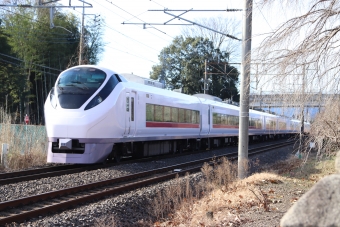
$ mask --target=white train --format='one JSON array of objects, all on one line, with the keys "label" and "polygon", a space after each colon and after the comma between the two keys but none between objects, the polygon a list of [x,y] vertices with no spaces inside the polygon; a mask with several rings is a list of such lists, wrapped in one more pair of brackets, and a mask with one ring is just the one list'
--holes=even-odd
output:
[{"label": "white train", "polygon": [[[238,139],[239,107],[215,100],[219,98],[206,95],[191,96],[155,87],[127,81],[127,79],[111,70],[102,67],[87,65],[73,67],[60,74],[45,103],[45,120],[49,144],[47,161],[55,163],[94,163],[103,162],[109,159],[119,160],[122,155],[131,155],[139,157],[168,153],[190,149],[218,147],[231,143],[236,143]],[[249,117],[249,140],[258,140],[286,136],[299,132],[300,128],[299,121],[273,115],[268,113],[250,110]],[[305,130],[309,131],[309,124],[305,124]]]}]

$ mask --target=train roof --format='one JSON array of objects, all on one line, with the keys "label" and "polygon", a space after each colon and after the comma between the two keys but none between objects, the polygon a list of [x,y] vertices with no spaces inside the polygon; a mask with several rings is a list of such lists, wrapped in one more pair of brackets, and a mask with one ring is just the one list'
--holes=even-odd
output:
[{"label": "train roof", "polygon": [[163,88],[165,87],[163,83],[159,82],[159,81],[148,78],[141,77],[133,74],[123,73],[118,75],[120,76],[120,78],[124,77],[127,81],[138,83],[150,86],[159,88]]},{"label": "train roof", "polygon": [[[177,92],[164,89],[164,85],[160,82],[156,80],[151,79],[138,76],[133,74],[125,73],[120,74],[110,69],[101,66],[91,65],[81,65],[76,67],[92,67],[100,69],[104,71],[109,74],[116,74],[120,77],[122,82],[130,82],[127,84],[133,85],[131,88],[138,86],[138,88],[146,92],[157,94],[162,93],[163,95],[167,95],[175,98],[188,100],[194,102],[199,102],[217,106],[227,106],[232,109],[239,109],[239,107],[222,101],[220,98],[206,94],[201,94],[189,95],[182,93]],[[273,117],[280,117],[280,116],[270,113],[257,110],[250,109],[249,112],[251,114],[259,114],[264,116]],[[298,122],[301,120],[294,119],[290,120]],[[284,117],[287,118],[289,117]]]}]

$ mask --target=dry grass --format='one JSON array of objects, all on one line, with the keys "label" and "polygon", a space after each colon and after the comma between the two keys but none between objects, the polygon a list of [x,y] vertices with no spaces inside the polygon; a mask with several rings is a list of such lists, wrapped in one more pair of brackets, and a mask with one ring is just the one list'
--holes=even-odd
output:
[{"label": "dry grass", "polygon": [[[243,224],[239,214],[250,209],[261,210],[265,212],[273,211],[277,209],[272,204],[275,192],[275,185],[279,185],[285,182],[283,186],[284,187],[293,182],[299,181],[299,184],[303,184],[306,189],[314,185],[320,179],[326,175],[334,173],[334,158],[330,158],[321,162],[316,158],[315,152],[307,161],[299,159],[294,156],[283,162],[279,162],[268,168],[267,172],[257,173],[245,179],[241,180],[236,179],[235,175],[236,167],[225,160],[222,161],[222,165],[213,167],[204,164],[202,171],[205,179],[199,183],[199,191],[203,192],[203,197],[191,196],[190,200],[188,196],[175,206],[171,213],[171,209],[167,209],[168,215],[157,216],[164,222],[159,221],[154,224],[155,227],[166,226],[238,226]],[[167,196],[162,203],[168,203]],[[161,203],[161,196],[157,197],[159,203]],[[160,206],[156,209],[162,209]],[[172,196],[176,196],[175,192]]]},{"label": "dry grass", "polygon": [[2,166],[2,169],[15,170],[26,169],[31,167],[40,166],[46,164],[47,155],[46,157],[47,146],[46,133],[43,126],[38,126],[30,125],[26,127],[25,125],[18,125],[12,124],[12,119],[10,115],[5,113],[3,109],[0,109],[1,120],[0,129],[0,144],[5,143],[9,145],[8,153],[6,159],[6,167]]}]

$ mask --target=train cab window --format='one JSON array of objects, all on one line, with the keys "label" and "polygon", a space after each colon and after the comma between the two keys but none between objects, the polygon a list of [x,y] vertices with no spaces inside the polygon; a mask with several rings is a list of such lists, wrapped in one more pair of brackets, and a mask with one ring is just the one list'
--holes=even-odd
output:
[{"label": "train cab window", "polygon": [[[117,75],[112,75],[109,79],[105,85],[99,92],[89,103],[85,108],[85,110],[91,109],[92,108],[104,101],[111,93],[119,82],[116,76]],[[98,83],[102,83],[100,79],[98,79]]]},{"label": "train cab window", "polygon": [[[106,73],[100,69],[85,67],[80,67],[76,68],[70,69],[62,73],[59,77],[56,84],[56,89],[57,97],[59,101],[61,107],[65,109],[77,109],[81,107],[99,88],[102,84],[106,77]],[[87,82],[93,78],[98,79],[98,80],[94,85]],[[102,101],[102,97],[98,97],[100,98],[96,98],[96,101]]]},{"label": "train cab window", "polygon": [[50,102],[53,108],[56,108],[57,104],[56,95],[55,97],[54,88],[53,86],[50,92]]}]

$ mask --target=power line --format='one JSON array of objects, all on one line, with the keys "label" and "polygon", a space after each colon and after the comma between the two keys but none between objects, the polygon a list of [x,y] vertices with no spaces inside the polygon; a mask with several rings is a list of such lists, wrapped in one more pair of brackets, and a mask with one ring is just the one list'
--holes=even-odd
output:
[{"label": "power line", "polygon": [[[128,38],[138,43],[151,49],[156,51],[157,53],[158,51],[158,50],[139,41],[119,31],[105,24],[102,26],[104,26],[118,33],[123,36]],[[75,11],[79,13],[81,12]]]},{"label": "power line", "polygon": [[[230,12],[243,11],[240,9],[236,9],[216,10],[195,10],[191,9],[187,10],[175,10],[165,9],[161,10],[148,10],[151,11],[163,11],[163,13],[167,14],[173,17],[173,18],[165,22],[161,23],[127,23],[123,22],[123,24],[143,24],[144,27],[144,29],[146,25],[152,26],[150,25],[196,25],[212,31],[226,36],[232,39],[234,39],[240,41],[242,40],[234,36],[220,32],[211,28],[197,23],[193,21],[188,20],[180,16],[188,12],[201,11],[223,11]],[[177,19],[190,23],[188,24],[168,24],[173,20],[174,20]],[[178,11],[182,12],[181,14],[177,15],[175,15],[171,13],[168,13],[171,11]]]},{"label": "power line", "polygon": [[256,4],[255,2],[256,6],[265,20],[268,25],[273,32],[273,28],[272,28],[267,20],[261,10],[257,3]]},{"label": "power line", "polygon": [[116,48],[110,46],[106,46],[110,48],[118,51],[124,53],[134,56],[141,59],[149,61],[153,63],[157,64],[157,63],[151,60],[144,57],[139,56],[134,54],[132,54],[126,51],[120,50]]},{"label": "power line", "polygon": [[[31,64],[42,68],[49,69],[61,72],[62,70],[54,68],[53,68],[46,66],[41,65],[33,63]],[[28,62],[21,59],[8,55],[1,53],[0,54],[1,55],[15,60],[26,63]]]},{"label": "power line", "polygon": [[[113,5],[124,11],[125,12],[129,13],[128,14],[133,16],[133,18],[137,18],[138,20],[142,21],[144,20],[141,20],[138,16],[139,16],[144,13],[148,11],[146,11],[142,13],[137,16],[136,16],[119,7],[115,5]],[[159,36],[149,31],[145,31],[147,32],[154,36],[155,36],[166,41],[168,41]],[[168,36],[173,39],[175,38],[171,36],[162,31],[158,30],[162,33]],[[117,15],[123,19],[125,20],[129,20],[124,17],[120,15],[116,14]],[[108,9],[99,3],[97,1],[97,5],[98,4],[108,10]],[[111,4],[113,3],[106,0],[106,1]]]},{"label": "power line", "polygon": [[[137,19],[145,23],[145,21],[144,21],[137,16],[134,15],[123,9],[115,4],[114,5],[111,1],[105,0],[107,2],[123,11]],[[159,29],[155,27],[151,27],[158,31],[168,36],[173,39],[175,38],[171,36]],[[125,18],[121,16],[121,17],[125,19]],[[152,33],[151,33],[151,34],[155,35]],[[124,25],[124,22],[123,23]]]},{"label": "power line", "polygon": [[[0,62],[3,62],[17,66],[23,69],[27,69],[27,68],[19,64],[6,60],[5,60],[1,58],[0,57]],[[59,74],[52,73],[36,69],[35,70],[36,72],[40,72],[46,74],[52,75],[54,76],[58,76]]]},{"label": "power line", "polygon": [[149,0],[160,6],[164,8],[168,8],[164,6],[153,0]]}]

